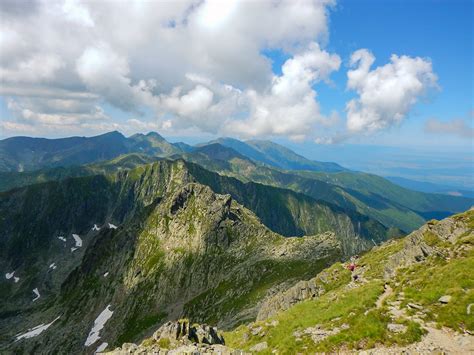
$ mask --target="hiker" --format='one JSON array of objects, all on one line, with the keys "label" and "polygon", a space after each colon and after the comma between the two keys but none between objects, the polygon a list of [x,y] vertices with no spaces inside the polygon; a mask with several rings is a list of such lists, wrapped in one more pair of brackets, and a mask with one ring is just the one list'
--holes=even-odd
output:
[{"label": "hiker", "polygon": [[352,262],[347,265],[347,269],[351,271],[351,272],[355,272],[354,271],[356,267],[356,264],[353,262]]},{"label": "hiker", "polygon": [[347,269],[350,270],[353,275],[352,276],[354,281],[357,281],[358,279],[358,275],[354,273],[355,270],[357,265],[352,261],[347,265]]}]

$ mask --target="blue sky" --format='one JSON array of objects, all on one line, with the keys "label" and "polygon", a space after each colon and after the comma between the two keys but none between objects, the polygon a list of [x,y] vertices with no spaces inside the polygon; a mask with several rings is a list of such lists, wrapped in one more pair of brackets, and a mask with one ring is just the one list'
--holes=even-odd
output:
[{"label": "blue sky", "polygon": [[[375,65],[386,63],[391,54],[403,54],[430,58],[435,72],[438,76],[440,91],[432,92],[426,102],[418,104],[401,127],[375,138],[374,142],[395,145],[438,145],[441,137],[423,132],[423,125],[426,119],[433,116],[443,120],[459,117],[472,121],[468,114],[474,107],[473,32],[473,2],[457,0],[449,1],[433,1],[421,0],[403,1],[399,0],[377,1],[340,1],[330,18],[330,30],[331,36],[328,46],[347,59],[354,50],[360,48],[369,48],[377,58]],[[323,86],[319,91],[321,101],[328,107],[335,106],[342,107],[344,103],[339,92]],[[460,140],[456,137],[441,136],[447,143],[472,149],[472,140]],[[332,76],[339,90],[343,92],[347,78],[344,71],[339,71]]]}]

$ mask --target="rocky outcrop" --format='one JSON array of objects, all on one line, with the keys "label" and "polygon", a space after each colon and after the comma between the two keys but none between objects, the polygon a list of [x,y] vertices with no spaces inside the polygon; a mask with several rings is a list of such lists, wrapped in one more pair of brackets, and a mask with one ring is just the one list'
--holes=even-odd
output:
[{"label": "rocky outcrop", "polygon": [[176,321],[170,321],[161,326],[153,335],[152,337],[143,341],[141,345],[137,345],[132,343],[125,343],[119,348],[106,354],[112,355],[139,354],[158,354],[156,355],[191,354],[195,355],[202,354],[212,354],[233,355],[244,354],[243,352],[226,347],[223,336],[218,332],[217,328],[212,326],[195,324],[191,325],[188,319],[183,319]]},{"label": "rocky outcrop", "polygon": [[285,291],[277,294],[264,301],[259,310],[257,317],[257,321],[268,319],[277,313],[277,312],[286,310],[295,304],[305,300],[317,297],[323,293],[324,289],[319,282],[319,278],[314,278],[307,281],[301,281],[292,287]]},{"label": "rocky outcrop", "polygon": [[395,273],[397,268],[402,267],[406,267],[418,262],[424,261],[429,255],[436,254],[443,256],[443,250],[437,247],[438,244],[443,242],[453,244],[462,236],[471,231],[470,226],[462,219],[453,217],[438,221],[434,220],[429,222],[407,236],[404,240],[402,249],[389,257],[385,265],[384,275],[386,279],[390,279]]},{"label": "rocky outcrop", "polygon": [[191,325],[187,319],[174,322],[168,322],[159,328],[153,335],[153,339],[158,342],[161,340],[166,339],[172,344],[174,343],[185,344],[185,345],[193,343],[210,345],[217,344],[224,345],[225,343],[223,336],[219,334],[217,328],[212,326],[195,324]]}]

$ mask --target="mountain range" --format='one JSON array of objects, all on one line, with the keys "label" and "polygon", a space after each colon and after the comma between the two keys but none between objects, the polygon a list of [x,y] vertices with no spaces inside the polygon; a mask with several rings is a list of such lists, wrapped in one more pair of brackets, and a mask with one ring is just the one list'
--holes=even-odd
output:
[{"label": "mountain range", "polygon": [[[213,324],[229,332],[257,320],[275,297],[289,290],[303,280],[310,280],[327,268],[413,231],[433,218],[441,218],[470,209],[473,199],[462,197],[418,192],[406,189],[378,176],[349,170],[335,163],[312,161],[270,141],[241,141],[225,138],[194,146],[183,143],[169,143],[157,133],[137,134],[127,138],[117,131],[98,136],[51,139],[16,137],[0,141],[0,266],[6,276],[0,280],[0,351],[17,353],[93,353],[97,348],[108,349],[145,338],[165,322],[185,317],[195,322]],[[237,347],[250,349],[255,341],[244,343],[234,340]]]}]

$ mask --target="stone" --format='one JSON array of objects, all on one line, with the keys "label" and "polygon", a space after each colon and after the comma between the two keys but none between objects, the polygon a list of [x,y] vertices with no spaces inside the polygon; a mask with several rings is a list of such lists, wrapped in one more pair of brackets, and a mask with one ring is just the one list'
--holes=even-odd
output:
[{"label": "stone", "polygon": [[453,297],[449,295],[445,295],[441,297],[437,300],[441,303],[446,304],[450,302],[452,298]]},{"label": "stone", "polygon": [[423,307],[420,305],[413,303],[409,303],[406,305],[410,308],[419,310],[423,310]]},{"label": "stone", "polygon": [[264,350],[268,348],[268,346],[267,342],[263,342],[259,343],[250,348],[250,351],[255,352],[259,352]]},{"label": "stone", "polygon": [[390,323],[387,325],[387,329],[391,332],[398,333],[402,333],[406,332],[407,328],[405,325],[401,324]]},{"label": "stone", "polygon": [[263,327],[259,326],[260,327],[252,328],[251,330],[251,334],[255,336],[259,334],[263,329]]}]

